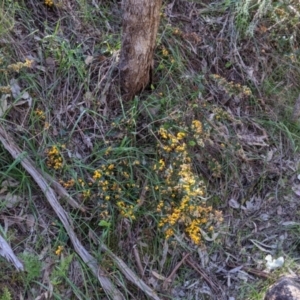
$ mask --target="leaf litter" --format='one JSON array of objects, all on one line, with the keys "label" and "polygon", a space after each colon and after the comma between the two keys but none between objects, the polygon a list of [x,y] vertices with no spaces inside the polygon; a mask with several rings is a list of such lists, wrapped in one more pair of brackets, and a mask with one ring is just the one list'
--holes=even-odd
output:
[{"label": "leaf litter", "polygon": [[[288,139],[283,136],[281,141],[274,138],[257,119],[265,113],[275,125],[281,107],[272,104],[278,99],[261,99],[255,112],[247,96],[227,91],[223,81],[217,82],[208,76],[212,74],[218,74],[227,81],[242,84],[250,83],[257,88],[258,95],[263,98],[261,87],[278,63],[274,57],[271,37],[267,36],[269,29],[256,25],[260,29],[254,39],[239,41],[234,18],[225,11],[221,15],[211,6],[181,1],[174,1],[166,6],[165,13],[169,23],[176,27],[179,23],[182,33],[182,54],[189,58],[187,62],[190,74],[205,73],[204,85],[209,91],[209,96],[199,92],[199,106],[204,100],[210,105],[206,117],[212,127],[213,134],[204,147],[210,156],[197,156],[199,169],[210,183],[210,193],[223,200],[220,205],[223,211],[227,227],[224,231],[210,236],[203,230],[202,234],[207,243],[199,252],[186,259],[183,264],[187,270],[182,267],[175,268],[183,258],[177,251],[164,242],[161,257],[157,258],[159,270],[152,270],[147,282],[158,290],[163,287],[160,281],[170,282],[168,275],[175,269],[174,276],[182,280],[174,282],[170,289],[174,299],[200,299],[206,296],[210,299],[238,299],[240,289],[244,282],[254,283],[261,278],[269,278],[264,272],[264,256],[266,252],[273,256],[268,260],[270,269],[282,263],[274,258],[279,251],[286,256],[290,254],[289,249],[295,244],[295,238],[290,234],[286,237],[287,228],[298,227],[300,221],[297,212],[300,193],[299,182],[295,178],[299,158],[293,151]],[[87,91],[82,88],[75,88],[68,81],[67,76],[60,81],[56,79],[57,62],[52,56],[37,58],[39,52],[46,45],[40,44],[40,50],[35,48],[36,39],[29,37],[22,47],[40,63],[36,68],[46,74],[42,75],[41,85],[47,75],[45,88],[55,81],[58,93],[49,102],[58,109],[52,116],[53,125],[57,130],[54,136],[62,135],[61,128],[72,128],[72,138],[69,156],[81,160],[89,155],[95,144],[95,140],[110,130],[108,123],[99,124],[95,118],[85,112],[99,98],[97,112],[108,119],[118,113],[111,101],[114,97],[112,85],[116,57],[98,60],[96,55],[86,52],[83,62],[92,74],[94,87]],[[12,111],[10,117],[23,126],[25,120],[22,114],[32,107],[32,99],[29,92],[25,91],[26,87],[16,81],[11,81],[12,93],[15,100],[14,111],[18,105],[23,113]],[[95,31],[95,39],[89,38],[79,17],[67,2],[71,17],[61,21],[67,36],[70,23],[78,32],[76,38],[83,41],[87,49],[93,49],[95,40],[100,34]],[[61,10],[48,11],[42,6],[38,7],[32,6],[37,22],[43,31],[48,31],[44,16],[55,22],[64,12],[65,7]],[[212,158],[222,161],[233,175],[231,180],[226,181],[223,174],[214,176],[204,162]],[[4,180],[1,184],[1,194],[8,203],[6,207],[20,213],[18,205],[23,201],[20,197],[10,194],[7,184]],[[35,223],[31,214],[24,214],[29,231],[33,230]],[[19,30],[15,30],[16,40],[29,31],[19,23]],[[144,254],[142,260],[151,270],[156,261],[149,261]],[[162,273],[169,258],[172,266],[167,273]],[[7,97],[3,101],[2,115],[8,110]],[[40,297],[52,295],[51,283],[48,279],[49,294],[45,295],[41,292]],[[292,82],[293,72],[286,73],[287,81]],[[216,250],[209,248],[215,240],[218,246]],[[106,29],[111,30],[117,24],[108,24]],[[75,259],[73,267],[74,272],[79,269]],[[217,121],[220,115],[224,117],[224,121]],[[124,133],[120,132],[120,137],[125,138]],[[45,223],[49,222],[45,216]]]}]

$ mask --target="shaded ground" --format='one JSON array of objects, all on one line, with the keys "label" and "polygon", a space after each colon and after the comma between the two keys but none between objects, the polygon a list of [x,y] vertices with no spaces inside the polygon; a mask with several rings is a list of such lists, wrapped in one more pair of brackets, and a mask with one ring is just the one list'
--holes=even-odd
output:
[{"label": "shaded ground", "polygon": [[[117,69],[121,24],[121,6],[119,2],[61,1],[48,8],[43,2],[24,1],[13,6],[7,1],[2,7],[13,16],[0,40],[4,67],[29,58],[34,64],[18,73],[2,73],[3,86],[10,85],[12,94],[7,105],[13,104],[0,121],[41,169],[63,184],[70,194],[86,208],[84,214],[61,201],[65,210],[71,213],[77,234],[85,247],[93,253],[128,299],[146,299],[144,294],[133,285],[128,283],[106,255],[100,252],[98,241],[102,240],[164,299],[262,299],[264,290],[283,273],[298,273],[299,237],[300,226],[298,211],[300,193],[299,166],[299,88],[300,76],[298,4],[293,2],[272,4],[267,2],[246,4],[242,1],[201,4],[182,1],[164,2],[155,60],[154,85],[131,103],[122,103],[118,94],[118,74]],[[0,288],[7,287],[14,299],[43,299],[50,295],[56,299],[105,299],[99,284],[76,255],[62,225],[26,172],[12,161],[7,153],[1,148],[1,198],[6,200],[1,207],[1,228],[17,255],[22,255],[29,273],[25,276],[16,273],[5,260],[0,261],[3,272]],[[152,168],[162,155],[154,144],[164,143],[158,134],[161,127],[174,133],[185,131],[193,171],[205,186],[207,203],[223,213],[224,221],[210,233],[203,226],[201,246],[197,247],[183,230],[168,240],[158,226],[159,220],[157,209],[165,184]],[[285,258],[285,267],[266,273],[266,254]],[[203,129],[198,139],[188,131],[193,120],[201,121]],[[97,169],[106,174],[107,185],[95,187]],[[123,211],[118,200],[107,202],[117,195],[126,200]],[[171,163],[174,157],[164,154],[163,158]],[[55,253],[63,245],[62,253]]]}]

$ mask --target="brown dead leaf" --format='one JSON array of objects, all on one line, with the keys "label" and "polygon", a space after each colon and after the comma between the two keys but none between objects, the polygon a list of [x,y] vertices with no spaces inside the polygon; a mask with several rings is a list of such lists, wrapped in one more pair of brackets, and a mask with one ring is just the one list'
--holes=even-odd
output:
[{"label": "brown dead leaf", "polygon": [[85,93],[83,97],[85,104],[87,108],[90,108],[93,101],[94,100],[93,93],[88,91],[88,92]]},{"label": "brown dead leaf", "polygon": [[0,196],[0,201],[2,201],[3,202],[5,207],[10,208],[16,207],[22,199],[20,196],[11,194],[12,193],[8,193],[5,195]]},{"label": "brown dead leaf", "polygon": [[0,117],[3,116],[6,111],[8,107],[7,102],[7,98],[11,97],[10,96],[9,94],[6,94],[2,95],[2,96],[0,100]]},{"label": "brown dead leaf", "polygon": [[269,138],[265,135],[259,136],[251,134],[247,135],[239,135],[239,134],[237,135],[240,140],[248,144],[249,145],[260,146],[265,147],[270,145],[268,144],[264,141],[268,139]]},{"label": "brown dead leaf", "polygon": [[161,275],[158,273],[154,271],[151,272],[153,276],[157,279],[164,281],[171,282],[171,279],[166,278],[165,276]]},{"label": "brown dead leaf", "polygon": [[261,25],[258,29],[260,33],[264,33],[269,29],[263,25]]},{"label": "brown dead leaf", "polygon": [[23,92],[22,93],[21,88],[16,79],[11,79],[10,82],[11,91],[14,99],[19,100],[12,105],[17,106],[28,104],[29,107],[31,107],[32,103],[32,99],[28,92]]},{"label": "brown dead leaf", "polygon": [[160,259],[159,264],[161,268],[162,269],[163,269],[163,265],[164,267],[166,261],[169,248],[169,246],[167,240],[165,240],[164,243],[163,248],[161,261]]},{"label": "brown dead leaf", "polygon": [[55,64],[56,64],[54,59],[52,57],[48,57],[47,59],[46,57],[46,62],[45,60],[47,68],[49,68],[51,70],[55,68]]},{"label": "brown dead leaf", "polygon": [[10,82],[11,91],[14,99],[18,98],[21,92],[21,88],[18,83],[16,79],[11,79]]},{"label": "brown dead leaf", "polygon": [[228,201],[229,206],[235,209],[240,209],[241,207],[241,205],[237,202],[238,201],[232,198]]},{"label": "brown dead leaf", "polygon": [[5,186],[1,188],[0,193],[1,194],[5,193],[7,191],[7,187]]},{"label": "brown dead leaf", "polygon": [[197,45],[198,44],[201,42],[201,38],[196,32],[192,32],[190,33],[186,33],[182,35],[183,39],[184,39],[192,43]]},{"label": "brown dead leaf", "polygon": [[20,183],[20,182],[15,180],[11,178],[8,179],[3,181],[2,180],[1,186],[4,187],[15,187],[19,185]]},{"label": "brown dead leaf", "polygon": [[27,104],[30,108],[32,104],[32,99],[28,92],[24,92],[21,96],[22,97],[20,98],[24,100],[20,100],[18,102],[14,103],[14,106],[21,106],[25,104]]},{"label": "brown dead leaf", "polygon": [[34,231],[35,223],[35,217],[31,214],[27,214],[29,215],[25,216],[26,224],[27,227],[30,232],[33,232]]},{"label": "brown dead leaf", "polygon": [[86,135],[83,136],[83,141],[86,146],[90,149],[93,149],[93,144],[90,137]]},{"label": "brown dead leaf", "polygon": [[93,62],[94,58],[95,57],[91,56],[88,55],[85,59],[85,64],[88,65],[89,65]]}]

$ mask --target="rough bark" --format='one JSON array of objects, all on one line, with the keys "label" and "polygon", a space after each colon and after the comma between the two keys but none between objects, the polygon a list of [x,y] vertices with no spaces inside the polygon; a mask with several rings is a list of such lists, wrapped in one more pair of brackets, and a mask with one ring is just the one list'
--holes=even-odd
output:
[{"label": "rough bark", "polygon": [[149,83],[153,66],[153,56],[158,28],[160,19],[160,9],[162,4],[162,0],[123,0],[123,25],[122,40],[120,60],[120,82],[123,98],[123,99],[127,100],[131,99],[145,88]]}]

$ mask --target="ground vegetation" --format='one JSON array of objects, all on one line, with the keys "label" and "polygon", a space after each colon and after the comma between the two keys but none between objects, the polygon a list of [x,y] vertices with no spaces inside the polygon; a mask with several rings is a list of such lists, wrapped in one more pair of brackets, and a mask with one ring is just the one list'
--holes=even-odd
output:
[{"label": "ground vegetation", "polygon": [[120,1],[58,0],[51,1],[3,0],[0,5],[0,234],[7,245],[1,240],[0,259],[0,299],[263,299],[265,291],[283,274],[297,274],[299,270],[299,215],[300,179],[299,166],[300,126],[300,56],[299,47],[300,7],[298,1],[234,1],[222,0],[205,2],[176,0],[163,2],[155,50],[152,84],[130,101],[123,101],[120,92],[119,70],[122,14]]}]

